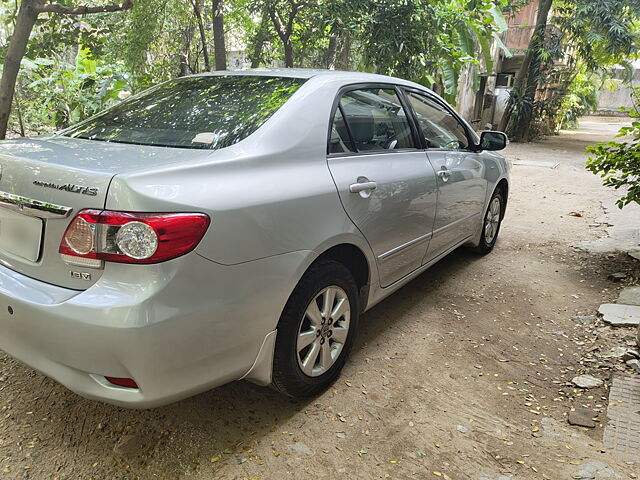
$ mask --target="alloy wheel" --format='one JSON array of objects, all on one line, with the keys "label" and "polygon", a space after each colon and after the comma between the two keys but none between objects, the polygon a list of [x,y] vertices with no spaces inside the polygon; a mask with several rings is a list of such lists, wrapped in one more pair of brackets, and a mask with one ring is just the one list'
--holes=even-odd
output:
[{"label": "alloy wheel", "polygon": [[333,365],[339,357],[348,338],[351,308],[348,296],[344,290],[337,286],[329,286],[320,291],[308,305],[298,331],[296,353],[298,364],[303,373],[310,377],[317,377],[327,372]]},{"label": "alloy wheel", "polygon": [[489,206],[485,219],[484,232],[485,242],[487,245],[491,245],[495,238],[497,234],[500,222],[501,210],[501,202],[498,197],[494,197]]}]

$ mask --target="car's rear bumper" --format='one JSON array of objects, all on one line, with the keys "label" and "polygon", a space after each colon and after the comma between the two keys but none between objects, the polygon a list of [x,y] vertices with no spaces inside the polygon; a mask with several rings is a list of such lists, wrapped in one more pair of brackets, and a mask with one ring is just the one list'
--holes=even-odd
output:
[{"label": "car's rear bumper", "polygon": [[[292,288],[291,283],[308,252],[297,252],[233,266],[223,266],[205,259],[194,253],[163,264],[142,266],[108,264],[101,279],[85,291],[76,291],[62,288],[31,279],[0,265],[0,348],[20,360],[83,396],[127,407],[148,408],[172,402],[242,377],[253,365],[266,335],[276,327],[279,315]],[[121,388],[108,383],[103,376],[133,378],[140,389]]]}]

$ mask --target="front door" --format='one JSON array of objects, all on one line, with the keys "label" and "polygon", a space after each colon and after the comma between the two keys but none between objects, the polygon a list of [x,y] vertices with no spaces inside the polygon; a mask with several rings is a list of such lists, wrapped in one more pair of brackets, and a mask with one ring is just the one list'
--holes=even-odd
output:
[{"label": "front door", "polygon": [[407,91],[406,94],[416,116],[418,124],[424,136],[427,148],[427,156],[437,175],[438,191],[437,210],[432,239],[424,263],[428,262],[473,236],[480,226],[487,190],[484,167],[480,155],[470,150],[471,142],[467,130],[460,121],[447,107],[434,97],[414,91]]},{"label": "front door", "polygon": [[389,86],[371,87],[344,91],[335,116],[330,140],[328,164],[346,212],[368,241],[377,259],[381,286],[388,286],[421,266],[429,244],[436,211],[437,189],[435,173],[424,152],[418,146],[407,121],[406,111],[394,87]]}]

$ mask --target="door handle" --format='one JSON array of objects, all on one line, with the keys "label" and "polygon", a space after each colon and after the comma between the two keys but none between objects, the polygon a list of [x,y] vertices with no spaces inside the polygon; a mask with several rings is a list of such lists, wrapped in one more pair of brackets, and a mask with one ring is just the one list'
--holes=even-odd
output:
[{"label": "door handle", "polygon": [[447,169],[444,167],[439,171],[438,170],[437,174],[442,180],[446,182],[451,175],[452,173],[452,171]]},{"label": "door handle", "polygon": [[349,191],[352,193],[359,193],[368,190],[375,190],[377,187],[377,183],[374,181],[361,181],[358,179],[359,183],[354,183],[349,186]]}]

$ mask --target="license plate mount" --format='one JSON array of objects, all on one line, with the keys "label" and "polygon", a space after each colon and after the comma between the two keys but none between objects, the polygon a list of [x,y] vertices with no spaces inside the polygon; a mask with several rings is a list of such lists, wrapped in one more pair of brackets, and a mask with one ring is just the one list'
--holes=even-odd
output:
[{"label": "license plate mount", "polygon": [[0,250],[17,257],[33,262],[37,262],[39,258],[42,238],[43,220],[39,218],[29,216],[4,208],[0,208]]}]

